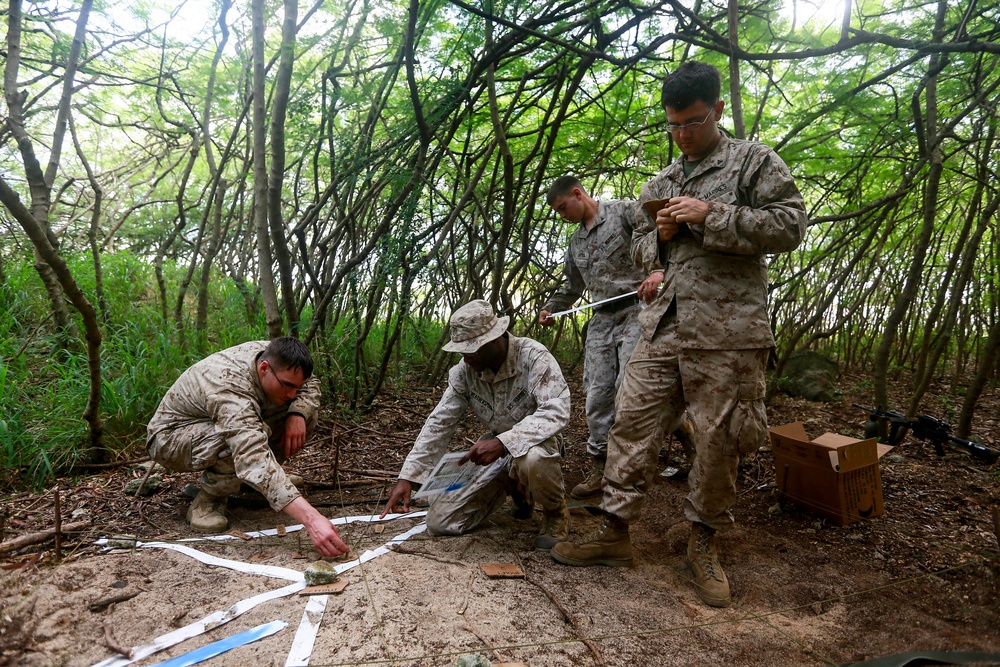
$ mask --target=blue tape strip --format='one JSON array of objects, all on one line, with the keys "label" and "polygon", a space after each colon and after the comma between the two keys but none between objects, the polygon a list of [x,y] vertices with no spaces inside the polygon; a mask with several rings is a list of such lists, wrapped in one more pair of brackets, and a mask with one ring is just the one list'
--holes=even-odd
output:
[{"label": "blue tape strip", "polygon": [[251,629],[212,643],[190,652],[163,662],[157,663],[150,667],[187,667],[204,661],[233,649],[275,634],[286,627],[287,623],[281,619]]}]

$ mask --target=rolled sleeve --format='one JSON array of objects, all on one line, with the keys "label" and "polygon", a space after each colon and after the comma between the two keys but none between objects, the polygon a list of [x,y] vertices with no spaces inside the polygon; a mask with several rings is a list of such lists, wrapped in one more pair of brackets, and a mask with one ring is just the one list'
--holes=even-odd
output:
[{"label": "rolled sleeve", "polygon": [[307,429],[312,430],[318,423],[320,400],[321,396],[320,383],[317,377],[312,376],[304,383],[297,393],[296,397],[289,405],[288,410],[288,414],[300,414],[306,421]]},{"label": "rolled sleeve", "polygon": [[210,416],[220,434],[229,445],[237,477],[262,493],[272,508],[279,511],[300,495],[291,483],[270,449],[268,442],[269,430],[251,400],[230,390],[223,389],[212,394],[208,404]]}]

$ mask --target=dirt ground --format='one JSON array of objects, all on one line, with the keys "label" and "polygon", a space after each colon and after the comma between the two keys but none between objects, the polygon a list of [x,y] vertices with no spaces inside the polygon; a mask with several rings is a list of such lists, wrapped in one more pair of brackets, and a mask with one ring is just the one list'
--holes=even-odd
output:
[{"label": "dirt ground", "polygon": [[[704,607],[693,592],[684,554],[688,529],[680,510],[687,483],[657,476],[641,521],[632,530],[637,559],[633,568],[573,568],[560,565],[532,545],[541,517],[516,522],[505,510],[469,536],[445,538],[417,534],[390,552],[342,574],[347,589],[329,597],[309,665],[454,665],[460,657],[478,653],[491,662],[541,666],[640,665],[841,665],[909,651],[974,651],[1000,653],[1000,551],[991,509],[1000,502],[998,471],[954,451],[939,458],[931,446],[910,440],[881,461],[886,514],[841,528],[781,500],[775,487],[772,455],[767,447],[747,457],[741,468],[737,528],[721,537],[722,561],[732,583],[734,605],[723,610]],[[52,541],[3,555],[0,567],[0,666],[93,665],[116,654],[109,646],[136,647],[260,593],[288,586],[290,581],[206,565],[180,552],[151,548],[104,550],[93,543],[98,537],[130,533],[145,541],[192,537],[183,520],[188,501],[180,492],[193,474],[163,474],[160,491],[139,500],[123,494],[124,485],[145,471],[126,465],[58,483],[63,522],[92,520],[93,527],[66,538],[57,565]],[[310,482],[308,498],[330,517],[378,513],[422,420],[440,395],[440,389],[412,388],[404,395],[386,398],[358,422],[339,421],[328,413],[319,436],[287,468]],[[260,624],[282,619],[290,625],[275,635],[211,659],[210,665],[284,665],[308,598],[294,594],[266,602],[227,623],[133,664],[151,665]],[[768,407],[771,425],[803,420],[811,436],[827,431],[859,436],[866,417],[849,404],[868,400],[859,377],[842,377],[843,401],[823,404],[777,395]],[[317,556],[302,533],[187,545],[218,557],[302,571]],[[2,540],[51,527],[54,515],[54,488],[42,494],[7,495],[0,506],[5,517]],[[385,524],[353,523],[340,529],[356,556],[417,525],[421,519],[401,518]],[[580,481],[587,467],[582,400],[575,400],[564,468],[568,486]],[[230,502],[231,527],[243,533],[277,527],[283,516],[248,498]],[[976,432],[996,446],[1000,411],[995,388],[981,410]],[[489,579],[480,568],[487,563],[517,563],[525,578]],[[582,536],[598,522],[580,507],[573,510],[573,534]],[[949,388],[942,386],[925,412],[943,409]],[[661,467],[677,462],[675,444],[661,456]],[[569,376],[574,397],[579,396],[579,370]],[[474,437],[478,429],[470,422],[461,434]]]}]

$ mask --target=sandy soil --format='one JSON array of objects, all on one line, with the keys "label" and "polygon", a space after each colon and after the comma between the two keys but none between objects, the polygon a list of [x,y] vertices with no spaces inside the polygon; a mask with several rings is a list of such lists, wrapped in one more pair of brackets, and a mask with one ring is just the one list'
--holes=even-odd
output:
[{"label": "sandy soil", "polygon": [[[495,664],[510,662],[533,666],[610,665],[839,665],[912,650],[964,650],[1000,653],[1000,556],[990,508],[998,502],[998,472],[955,452],[938,458],[929,446],[911,441],[881,462],[886,515],[844,527],[834,526],[781,500],[776,491],[770,451],[749,455],[741,469],[738,527],[722,537],[722,562],[732,582],[735,605],[726,609],[705,608],[694,595],[684,554],[688,528],[679,511],[687,484],[657,477],[641,522],[632,528],[637,560],[632,568],[569,568],[532,547],[541,516],[521,522],[500,511],[481,529],[464,537],[432,538],[420,533],[392,552],[342,574],[348,585],[343,593],[330,596],[309,665],[454,665],[460,656],[480,653]],[[64,517],[93,518],[96,527],[67,541],[61,564],[54,564],[52,542],[5,555],[0,583],[0,665],[91,665],[114,655],[106,639],[125,647],[141,645],[249,597],[288,585],[288,581],[207,566],[183,554],[157,549],[102,551],[91,543],[101,535],[132,532],[144,540],[191,537],[183,520],[187,501],[179,491],[193,476],[165,474],[162,490],[145,499],[124,497],[122,487],[142,470],[126,467],[59,483]],[[303,457],[288,466],[312,483],[308,497],[331,517],[376,513],[390,485],[380,472],[396,470],[438,392],[415,390],[380,404],[363,420],[350,424],[326,420],[326,430]],[[150,665],[260,624],[283,618],[290,625],[278,634],[212,659],[210,665],[284,665],[308,598],[293,595],[262,604],[228,623],[134,664]],[[305,536],[289,535],[192,545],[209,554],[303,571],[315,556]],[[858,436],[865,418],[850,408],[850,390],[841,404],[818,404],[778,396],[768,408],[772,425],[803,419],[812,436],[828,430]],[[5,498],[5,539],[52,524],[52,490],[40,495],[20,494]],[[384,525],[352,524],[341,531],[357,555],[414,526],[420,519],[403,518]],[[282,516],[252,502],[231,503],[232,528],[245,532],[277,527]],[[580,413],[575,414],[565,468],[568,485],[578,482],[588,465],[580,447],[585,429]],[[480,570],[483,563],[518,563],[527,575],[522,579],[490,579]],[[573,510],[573,534],[583,535],[598,521],[579,508]],[[131,598],[92,612],[93,603],[134,593]],[[995,420],[984,420],[979,432],[997,433]]]}]

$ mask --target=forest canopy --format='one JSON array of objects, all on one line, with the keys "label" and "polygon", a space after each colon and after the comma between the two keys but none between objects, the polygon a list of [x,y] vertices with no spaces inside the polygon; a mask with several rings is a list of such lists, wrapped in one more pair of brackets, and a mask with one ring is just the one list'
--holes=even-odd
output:
[{"label": "forest canopy", "polygon": [[913,375],[912,414],[935,378],[950,382],[959,435],[969,434],[981,389],[996,378],[1000,328],[997,244],[1000,2],[708,1],[602,2],[324,0],[11,2],[7,4],[0,158],[0,465],[42,479],[63,466],[133,454],[142,449],[142,429],[163,391],[187,364],[210,351],[251,338],[296,334],[312,345],[329,399],[348,409],[372,404],[381,391],[410,377],[437,382],[452,359],[440,352],[448,313],[470,299],[484,297],[514,319],[514,327],[574,359],[584,319],[568,319],[552,333],[535,326],[536,312],[558,283],[569,228],[546,206],[544,193],[554,178],[570,172],[601,198],[634,199],[643,183],[678,157],[658,95],[663,76],[688,58],[711,62],[724,74],[725,131],[774,146],[793,172],[808,204],[809,236],[797,251],[775,257],[770,268],[770,308],[778,345],[773,361],[776,376],[795,350],[815,349],[870,375],[873,403],[886,403],[888,378],[901,369]]}]

